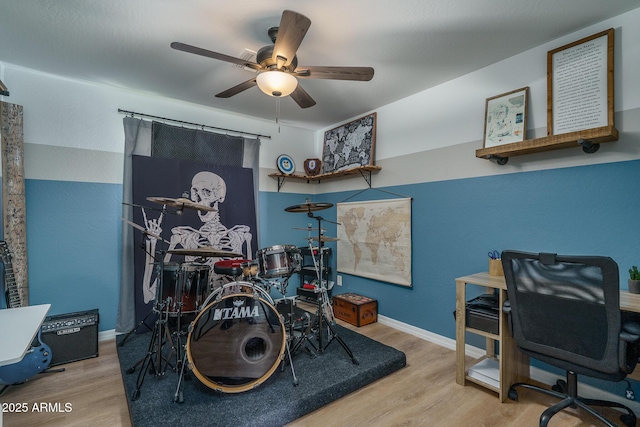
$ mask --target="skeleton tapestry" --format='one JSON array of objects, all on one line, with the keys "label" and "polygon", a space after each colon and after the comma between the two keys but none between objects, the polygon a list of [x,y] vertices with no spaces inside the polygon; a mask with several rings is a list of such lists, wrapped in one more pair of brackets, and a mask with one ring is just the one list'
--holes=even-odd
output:
[{"label": "skeleton tapestry", "polygon": [[[136,237],[135,268],[136,298],[136,318],[141,320],[151,309],[155,298],[179,300],[184,296],[176,293],[189,293],[186,297],[195,299],[202,303],[212,288],[218,287],[224,279],[214,273],[213,264],[221,259],[220,257],[201,257],[169,253],[175,249],[195,249],[208,247],[240,254],[246,259],[252,259],[257,249],[256,220],[252,170],[240,167],[220,166],[188,161],[180,161],[151,157],[133,156],[133,188],[134,222],[148,230]],[[175,208],[148,201],[147,197],[166,198],[186,198],[197,204],[205,206],[208,210],[185,209],[180,211]],[[162,274],[162,290],[159,289],[159,274]],[[182,310],[188,311],[197,307],[183,306]]]}]

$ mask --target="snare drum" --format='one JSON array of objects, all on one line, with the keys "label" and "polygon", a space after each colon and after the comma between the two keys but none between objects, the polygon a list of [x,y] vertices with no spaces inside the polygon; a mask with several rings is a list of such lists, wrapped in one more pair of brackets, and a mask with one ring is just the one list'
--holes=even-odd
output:
[{"label": "snare drum", "polygon": [[239,393],[253,389],[268,379],[278,367],[283,358],[286,342],[286,334],[280,315],[270,302],[252,293],[226,295],[203,308],[192,324],[188,335],[186,349],[188,361],[196,377],[206,386],[214,390],[229,393]]},{"label": "snare drum", "polygon": [[299,271],[301,267],[302,258],[300,253],[300,249],[293,245],[277,245],[258,250],[256,254],[256,258],[259,264],[260,274],[266,278],[281,277],[289,276],[295,272]]},{"label": "snare drum", "polygon": [[162,311],[167,311],[170,316],[176,316],[179,314],[196,313],[210,294],[209,281],[209,266],[201,264],[189,264],[165,263],[163,268],[162,299],[167,305]]}]

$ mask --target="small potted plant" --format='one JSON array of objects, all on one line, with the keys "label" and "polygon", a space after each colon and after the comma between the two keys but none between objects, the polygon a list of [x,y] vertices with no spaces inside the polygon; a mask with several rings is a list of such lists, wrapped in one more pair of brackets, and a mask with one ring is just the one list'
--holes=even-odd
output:
[{"label": "small potted plant", "polygon": [[633,266],[629,270],[630,277],[628,283],[629,292],[632,293],[636,294],[640,294],[640,273],[637,266]]}]

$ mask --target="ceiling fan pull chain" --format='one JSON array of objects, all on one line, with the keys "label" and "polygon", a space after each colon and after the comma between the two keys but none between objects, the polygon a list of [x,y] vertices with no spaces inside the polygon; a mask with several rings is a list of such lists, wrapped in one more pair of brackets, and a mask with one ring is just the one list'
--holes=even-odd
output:
[{"label": "ceiling fan pull chain", "polygon": [[278,131],[279,134],[280,132],[280,126],[279,122],[280,110],[280,98],[278,97],[276,97],[276,116],[275,120],[277,125]]}]

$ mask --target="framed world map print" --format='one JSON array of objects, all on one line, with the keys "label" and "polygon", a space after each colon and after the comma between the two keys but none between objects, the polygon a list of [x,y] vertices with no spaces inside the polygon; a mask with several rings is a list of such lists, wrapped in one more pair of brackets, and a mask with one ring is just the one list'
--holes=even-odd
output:
[{"label": "framed world map print", "polygon": [[330,173],[374,164],[374,156],[376,125],[376,112],[352,121],[325,132],[323,148],[322,169],[322,173]]},{"label": "framed world map print", "polygon": [[340,224],[337,228],[337,271],[409,287],[412,285],[411,197],[394,199],[341,203],[337,203],[337,220]]}]

